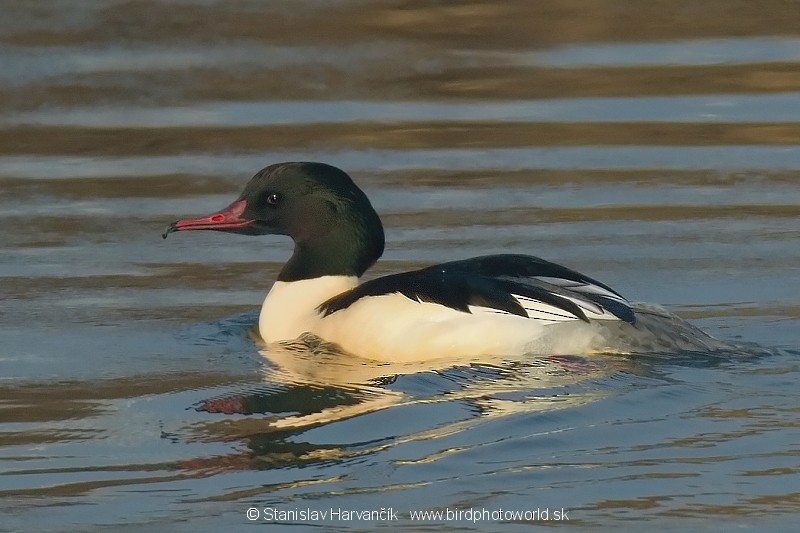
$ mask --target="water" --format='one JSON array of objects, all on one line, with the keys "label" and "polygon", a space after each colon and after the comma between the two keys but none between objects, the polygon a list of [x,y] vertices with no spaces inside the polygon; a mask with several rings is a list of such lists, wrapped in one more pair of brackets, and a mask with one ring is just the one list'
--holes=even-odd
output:
[{"label": "water", "polygon": [[[630,6],[616,1],[446,4],[362,2],[162,2],[6,2],[0,28],[0,456],[1,531],[219,530],[246,526],[248,507],[258,509],[257,523],[284,521],[297,529],[527,530],[565,510],[572,528],[598,532],[632,526],[655,531],[790,530],[800,511],[798,395],[800,324],[800,83],[796,5],[770,1],[731,9],[711,1]],[[317,345],[294,344],[262,353],[250,336],[261,300],[291,249],[285,239],[196,233],[162,242],[160,232],[176,217],[204,214],[229,204],[252,173],[269,163],[299,159],[321,160],[346,168],[369,195],[387,227],[387,252],[370,275],[402,271],[427,263],[501,252],[531,253],[568,265],[610,284],[631,299],[661,303],[720,339],[750,344],[734,352],[592,358],[490,359],[418,365],[371,365]],[[340,510],[375,511],[392,508],[373,521],[345,520]],[[446,513],[414,524],[409,513],[425,509]]]}]

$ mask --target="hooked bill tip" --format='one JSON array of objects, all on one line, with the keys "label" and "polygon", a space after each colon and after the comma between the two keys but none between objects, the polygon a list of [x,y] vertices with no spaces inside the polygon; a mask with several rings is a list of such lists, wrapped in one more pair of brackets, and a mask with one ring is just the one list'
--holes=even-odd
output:
[{"label": "hooked bill tip", "polygon": [[177,222],[172,222],[166,229],[162,234],[162,239],[166,239],[170,233],[177,231]]}]

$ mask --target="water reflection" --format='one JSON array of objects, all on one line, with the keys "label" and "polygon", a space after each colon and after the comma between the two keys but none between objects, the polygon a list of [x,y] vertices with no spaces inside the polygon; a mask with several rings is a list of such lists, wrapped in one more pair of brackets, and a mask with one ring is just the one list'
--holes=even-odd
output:
[{"label": "water reflection", "polygon": [[[293,341],[274,343],[259,350],[267,364],[262,368],[263,383],[251,383],[239,391],[201,400],[195,408],[218,417],[186,427],[184,439],[212,442],[241,442],[243,452],[212,457],[198,457],[180,462],[180,467],[190,472],[276,468],[353,460],[412,443],[458,438],[461,433],[506,417],[552,415],[560,410],[586,406],[621,394],[621,387],[602,384],[631,380],[671,383],[675,366],[697,371],[757,362],[760,358],[779,355],[778,351],[751,344],[720,343],[713,353],[706,350],[659,353],[629,357],[618,355],[583,357],[574,356],[520,357],[485,356],[467,359],[442,359],[431,362],[405,363],[377,362],[351,356],[310,334]],[[441,452],[419,458],[414,463],[441,460]],[[465,451],[454,449],[446,453],[451,456]],[[355,439],[351,425],[357,428]]]},{"label": "water reflection", "polygon": [[350,123],[355,122],[392,122],[396,123],[430,121],[447,123],[454,122],[499,122],[510,124],[521,122],[677,122],[685,123],[708,122],[782,122],[799,120],[800,112],[795,104],[800,98],[799,92],[785,92],[774,94],[732,94],[546,99],[516,100],[489,102],[481,100],[463,102],[443,101],[385,101],[376,102],[339,100],[330,102],[315,100],[300,101],[206,102],[191,105],[152,107],[95,107],[10,113],[0,116],[0,124],[11,126],[33,125],[42,126],[155,128],[162,127],[235,126]]},{"label": "water reflection", "polygon": [[540,64],[564,68],[587,67],[618,67],[640,65],[698,65],[737,64],[772,62],[800,62],[800,39],[791,37],[775,37],[682,40],[665,42],[612,44],[608,43],[593,43],[589,45],[570,45],[530,54],[511,55],[510,57],[523,64]]},{"label": "water reflection", "polygon": [[[203,439],[242,440],[250,451],[235,461],[229,455],[222,463],[234,468],[276,466],[301,462],[337,459],[368,454],[399,444],[454,435],[495,418],[524,413],[546,412],[579,406],[602,399],[613,392],[585,385],[620,372],[633,371],[634,365],[624,357],[555,357],[510,359],[499,355],[465,359],[441,359],[428,363],[384,363],[354,357],[311,335],[305,335],[296,341],[275,343],[260,350],[268,364],[263,371],[265,383],[238,393],[204,400],[196,406],[200,411],[228,415],[257,414],[262,416],[213,421],[193,426],[189,431]],[[393,410],[398,414],[385,416],[380,428],[361,433],[357,443],[333,430],[334,442],[312,444],[302,438],[306,431],[316,427],[337,427],[336,423],[386,410]],[[387,424],[385,420],[408,416],[413,411],[420,417],[413,423]],[[458,406],[460,416],[440,418],[445,405]],[[193,468],[199,464],[206,468],[210,462],[193,460],[183,466]]]},{"label": "water reflection", "polygon": [[[270,161],[323,161],[356,172],[379,166],[385,171],[407,170],[411,171],[433,167],[449,168],[451,172],[473,170],[479,168],[493,171],[516,170],[522,168],[558,170],[639,170],[653,167],[678,171],[695,169],[752,172],[755,168],[767,171],[783,171],[800,167],[800,149],[794,147],[746,145],[742,146],[675,147],[663,146],[637,146],[521,148],[493,148],[467,151],[459,149],[349,150],[277,150],[237,156],[217,156],[212,159],[195,155],[153,156],[145,158],[133,157],[91,157],[39,156],[35,159],[15,157],[0,157],[0,177],[37,179],[37,177],[59,178],[148,175],[163,175],[164,168],[171,168],[177,173],[190,173],[200,175],[247,175],[248,171]],[[464,159],[467,152],[478,159]]]}]

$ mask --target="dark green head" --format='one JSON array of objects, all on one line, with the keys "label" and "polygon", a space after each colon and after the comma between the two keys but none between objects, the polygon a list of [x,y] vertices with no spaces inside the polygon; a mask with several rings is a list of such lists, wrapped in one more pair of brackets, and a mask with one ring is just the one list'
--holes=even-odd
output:
[{"label": "dark green head", "polygon": [[239,198],[228,207],[207,217],[180,220],[170,225],[164,234],[165,239],[170,232],[193,230],[213,230],[252,235],[277,234],[290,236],[295,242],[295,252],[278,277],[280,281],[292,281],[328,275],[350,275],[361,276],[382,254],[384,246],[384,235],[381,222],[366,196],[345,172],[328,164],[308,162],[291,162],[271,165],[258,172],[248,183]]}]

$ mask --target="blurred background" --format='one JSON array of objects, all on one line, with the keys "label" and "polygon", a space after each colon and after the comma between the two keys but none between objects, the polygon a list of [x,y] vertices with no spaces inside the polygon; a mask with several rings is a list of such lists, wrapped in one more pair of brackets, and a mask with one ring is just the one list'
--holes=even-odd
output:
[{"label": "blurred background", "polygon": [[[522,508],[532,502],[573,509],[573,523],[594,531],[644,519],[652,530],[712,530],[723,525],[781,526],[798,508],[796,401],[800,260],[800,3],[793,0],[336,1],[159,1],[5,1],[0,19],[0,466],[0,490],[9,519],[0,530],[149,527],[216,529],[244,524],[248,505],[446,507]],[[756,361],[699,365],[693,356],[676,363],[580,363],[580,380],[559,362],[502,375],[422,370],[375,389],[348,391],[348,403],[388,391],[414,404],[278,435],[252,421],[323,409],[343,391],[324,383],[291,386],[262,376],[270,368],[247,335],[261,301],[291,249],[286,240],[199,233],[160,238],[169,221],[213,211],[232,202],[251,175],[267,164],[289,160],[321,160],[347,170],[370,196],[387,229],[387,252],[370,276],[451,259],[501,252],[530,253],[561,263],[608,283],[633,300],[657,301],[721,338],[757,342],[773,355]],[[204,400],[233,395],[262,415],[210,413]],[[512,380],[517,396],[500,398],[477,385]],[[531,400],[545,397],[582,399],[558,411]],[[480,393],[447,401],[448,393],[478,387]]]}]

